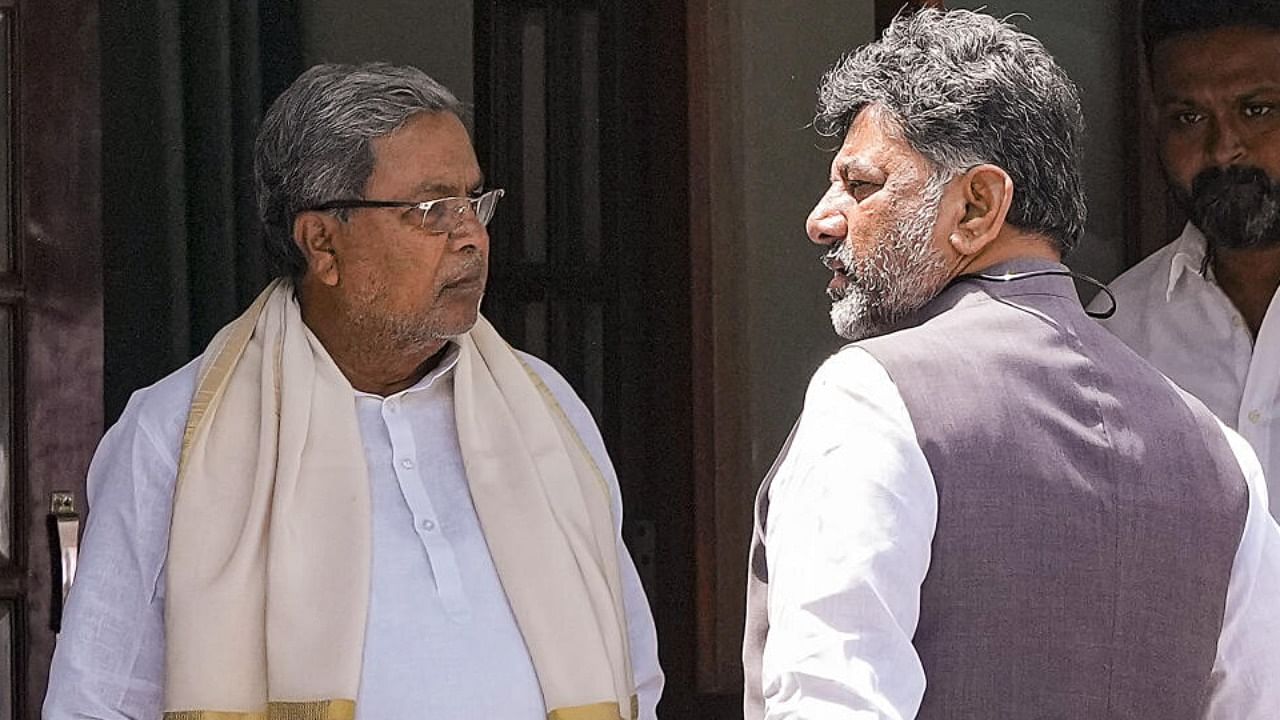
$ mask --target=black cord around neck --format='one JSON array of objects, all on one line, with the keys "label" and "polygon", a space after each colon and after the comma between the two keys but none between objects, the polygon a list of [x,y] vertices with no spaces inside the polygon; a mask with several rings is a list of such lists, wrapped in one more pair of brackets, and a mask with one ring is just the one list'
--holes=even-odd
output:
[{"label": "black cord around neck", "polygon": [[1107,295],[1112,306],[1105,311],[1097,312],[1086,310],[1086,314],[1093,318],[1103,320],[1108,319],[1114,315],[1118,307],[1116,298],[1112,291],[1103,283],[1087,275],[1070,270],[1046,269],[999,275],[980,273],[962,274],[953,279],[952,283],[964,280],[974,280],[1004,283],[1044,276],[1063,276],[1072,278],[1094,286]]}]

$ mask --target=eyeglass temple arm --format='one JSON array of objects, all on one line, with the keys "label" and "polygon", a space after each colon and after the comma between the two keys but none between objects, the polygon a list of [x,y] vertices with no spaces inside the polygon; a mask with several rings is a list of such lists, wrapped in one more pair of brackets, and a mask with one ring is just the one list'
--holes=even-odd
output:
[{"label": "eyeglass temple arm", "polygon": [[339,200],[324,203],[306,208],[303,211],[318,211],[340,209],[391,207],[392,208],[400,207],[407,208],[420,206],[421,203],[402,201],[349,200]]}]

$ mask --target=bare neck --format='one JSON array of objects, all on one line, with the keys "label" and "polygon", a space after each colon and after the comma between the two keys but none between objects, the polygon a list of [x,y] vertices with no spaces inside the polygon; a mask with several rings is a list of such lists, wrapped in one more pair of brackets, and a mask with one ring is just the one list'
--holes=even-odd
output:
[{"label": "bare neck", "polygon": [[393,347],[384,339],[370,336],[347,321],[340,307],[335,304],[331,294],[309,286],[305,281],[299,289],[299,299],[303,321],[318,339],[348,381],[356,390],[385,397],[411,387],[438,366],[445,353],[446,340],[440,339],[422,347],[409,348]]},{"label": "bare neck", "polygon": [[1217,283],[1243,317],[1253,336],[1257,337],[1269,306],[1280,285],[1280,245],[1261,249],[1238,250],[1214,249],[1213,267]]},{"label": "bare neck", "polygon": [[980,272],[996,265],[1014,260],[1037,259],[1056,263],[1061,262],[1061,254],[1050,241],[1042,236],[1021,232],[1006,226],[997,238],[976,255],[962,268],[962,272],[971,273]]}]

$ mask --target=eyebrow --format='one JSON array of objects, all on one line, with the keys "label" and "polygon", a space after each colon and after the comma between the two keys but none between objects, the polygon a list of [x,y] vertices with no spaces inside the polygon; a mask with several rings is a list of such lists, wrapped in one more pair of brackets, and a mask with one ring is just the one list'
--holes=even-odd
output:
[{"label": "eyebrow", "polygon": [[1237,97],[1241,99],[1251,100],[1260,97],[1266,97],[1273,96],[1280,93],[1280,84],[1268,83],[1252,87],[1244,92],[1240,93]]},{"label": "eyebrow", "polygon": [[[448,184],[433,179],[426,181],[414,189],[412,197],[434,196],[445,197],[453,195],[456,191],[456,185]],[[465,189],[464,194],[470,194],[485,186],[483,173],[481,174],[478,181],[470,185]]]},{"label": "eyebrow", "polygon": [[[1280,84],[1268,82],[1252,85],[1231,95],[1233,100],[1251,100],[1263,96],[1272,96],[1280,92]],[[1157,105],[1163,108],[1168,108],[1184,106],[1195,106],[1200,104],[1199,99],[1181,94],[1169,93],[1162,95],[1157,95],[1156,99]]]},{"label": "eyebrow", "polygon": [[841,179],[847,179],[852,175],[857,174],[878,177],[884,174],[873,166],[859,158],[849,158],[837,164],[836,169],[838,174]]}]

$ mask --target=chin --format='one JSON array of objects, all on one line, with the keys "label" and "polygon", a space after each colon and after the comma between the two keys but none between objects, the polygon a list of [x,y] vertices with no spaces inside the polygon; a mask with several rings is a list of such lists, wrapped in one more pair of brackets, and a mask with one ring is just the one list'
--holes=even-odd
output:
[{"label": "chin", "polygon": [[836,334],[846,340],[853,342],[864,339],[876,334],[868,319],[866,303],[863,297],[853,289],[847,295],[832,304],[830,312],[830,316],[833,328]]},{"label": "chin", "polygon": [[831,322],[837,335],[851,343],[884,335],[899,329],[899,323],[910,314],[904,311],[896,312],[885,312],[883,308],[874,306],[861,294],[852,293],[832,304],[830,314]]},{"label": "chin", "polygon": [[451,328],[447,328],[443,336],[450,339],[456,338],[466,334],[474,328],[476,322],[474,319],[470,322],[466,323],[461,323],[456,326]]},{"label": "chin", "polygon": [[856,342],[885,334],[885,329],[877,327],[862,320],[852,321],[833,319],[833,329],[839,337],[850,342]]},{"label": "chin", "polygon": [[479,313],[478,303],[468,308],[449,313],[441,319],[440,328],[442,337],[453,338],[467,333],[478,323]]}]

